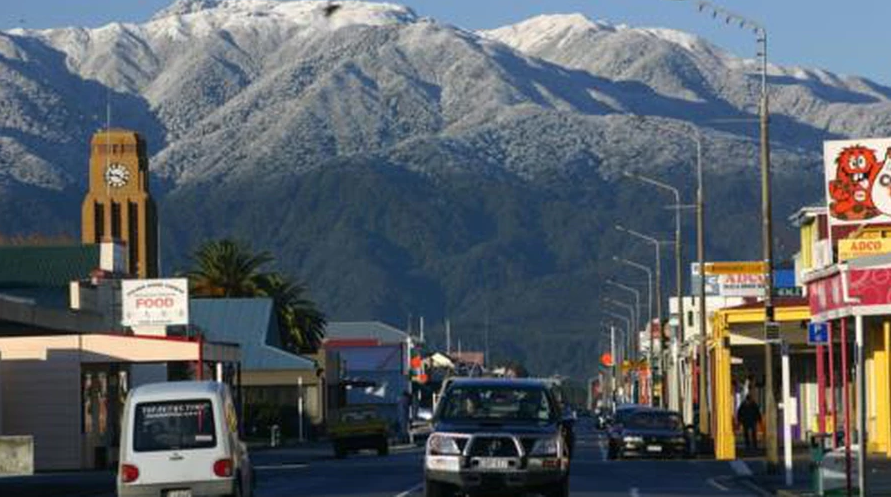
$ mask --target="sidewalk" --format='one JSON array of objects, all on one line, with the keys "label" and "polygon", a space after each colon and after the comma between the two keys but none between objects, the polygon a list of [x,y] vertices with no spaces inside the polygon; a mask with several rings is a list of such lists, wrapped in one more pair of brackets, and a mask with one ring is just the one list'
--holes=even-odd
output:
[{"label": "sidewalk", "polygon": [[[749,478],[751,482],[771,495],[790,497],[809,497],[817,495],[814,491],[814,477],[809,454],[805,451],[797,450],[793,458],[793,485],[790,487],[785,485],[785,471],[783,467],[775,474],[767,474],[765,461],[763,457],[753,457],[744,459],[754,474]],[[891,497],[891,460],[878,457],[871,457],[867,459],[868,483],[869,496],[886,496]],[[824,495],[844,495],[844,492],[832,492],[827,491]]]}]

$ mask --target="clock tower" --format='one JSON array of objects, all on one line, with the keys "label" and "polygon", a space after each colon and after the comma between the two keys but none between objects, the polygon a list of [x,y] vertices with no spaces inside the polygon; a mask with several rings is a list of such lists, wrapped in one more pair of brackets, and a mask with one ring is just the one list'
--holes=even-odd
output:
[{"label": "clock tower", "polygon": [[158,231],[156,207],[149,191],[148,164],[145,140],[136,132],[120,129],[108,129],[96,133],[92,138],[89,171],[89,189],[82,205],[82,242],[88,244],[122,240],[126,244],[128,272],[141,278],[156,278],[158,271]]}]

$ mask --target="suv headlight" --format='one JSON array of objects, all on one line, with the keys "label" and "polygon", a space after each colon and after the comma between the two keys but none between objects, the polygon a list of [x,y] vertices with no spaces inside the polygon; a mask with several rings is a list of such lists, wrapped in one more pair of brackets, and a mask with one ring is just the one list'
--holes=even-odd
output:
[{"label": "suv headlight", "polygon": [[460,455],[461,452],[454,438],[438,434],[434,434],[429,437],[427,445],[427,452],[432,455]]},{"label": "suv headlight", "polygon": [[555,456],[559,454],[559,437],[552,438],[544,438],[536,440],[530,452],[529,456]]}]

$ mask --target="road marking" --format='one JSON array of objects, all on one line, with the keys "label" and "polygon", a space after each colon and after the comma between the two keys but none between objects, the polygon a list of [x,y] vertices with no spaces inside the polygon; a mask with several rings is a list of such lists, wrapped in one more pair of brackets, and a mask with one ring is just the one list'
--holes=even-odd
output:
[{"label": "road marking", "polygon": [[291,469],[300,469],[308,467],[308,464],[298,463],[294,464],[268,465],[254,466],[254,469],[261,471],[268,470]]},{"label": "road marking", "polygon": [[721,491],[725,492],[729,491],[729,488],[717,482],[715,478],[709,478],[708,480],[707,478],[707,483]]},{"label": "road marking", "polygon": [[739,476],[750,476],[753,474],[751,470],[745,462],[741,460],[734,460],[729,463],[734,472]]},{"label": "road marking", "polygon": [[403,492],[396,495],[395,497],[406,497],[418,491],[423,489],[424,485],[423,483],[419,483],[413,487]]},{"label": "road marking", "polygon": [[739,483],[747,488],[751,491],[763,497],[770,497],[774,495],[770,492],[747,480],[739,480]]},{"label": "road marking", "polygon": [[638,489],[639,488],[633,487],[630,490],[629,495],[632,497],[640,497],[640,493]]}]

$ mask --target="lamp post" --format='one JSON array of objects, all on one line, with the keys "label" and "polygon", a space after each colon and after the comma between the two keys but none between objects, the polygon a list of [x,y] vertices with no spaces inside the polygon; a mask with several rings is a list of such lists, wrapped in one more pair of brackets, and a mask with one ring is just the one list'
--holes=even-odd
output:
[{"label": "lamp post", "polygon": [[630,340],[633,346],[632,351],[634,358],[639,357],[639,345],[640,317],[640,292],[634,288],[617,282],[611,279],[606,279],[605,284],[630,292],[634,295],[635,301],[634,313],[635,317],[635,324],[634,335]]},{"label": "lamp post", "polygon": [[[648,360],[652,377],[649,386],[650,388],[649,395],[652,404],[654,397],[655,373],[655,349],[652,331],[648,327],[649,341],[649,355]],[[656,243],[656,268],[657,320],[660,324],[660,333],[661,331],[661,306],[659,302],[661,301],[661,289],[659,277],[660,258],[659,255],[659,245],[658,240],[653,239]],[[649,292],[652,297],[653,275],[649,267],[642,264],[615,256],[614,255],[613,260],[629,266],[647,273],[648,279]]]},{"label": "lamp post", "polygon": [[[628,311],[630,320],[629,319],[628,333],[625,338],[626,346],[627,347],[633,333],[633,329],[637,327],[635,315],[634,306],[618,300],[607,297],[604,297],[603,300],[605,303],[609,303],[622,308]],[[627,348],[626,351],[627,354]]]},{"label": "lamp post", "polygon": [[[621,366],[622,361],[618,358],[620,354],[614,353],[613,360],[615,365],[614,374],[618,384],[623,386],[624,384]],[[626,327],[626,336],[631,327],[629,318],[621,314],[607,309],[603,309],[603,312],[608,315],[623,322]],[[610,324],[610,328],[612,345],[614,351],[616,350],[615,341],[615,328],[614,324]],[[616,394],[614,385],[614,396]]]},{"label": "lamp post", "polygon": [[765,381],[766,388],[765,411],[766,451],[768,470],[775,473],[779,464],[778,446],[776,425],[777,419],[777,408],[773,383],[773,352],[770,340],[771,330],[774,326],[774,310],[772,296],[773,287],[772,274],[773,250],[772,244],[770,160],[769,137],[769,102],[767,88],[767,32],[764,26],[746,17],[734,13],[704,0],[697,0],[697,5],[700,12],[707,11],[714,17],[723,17],[727,24],[734,21],[742,28],[751,29],[756,36],[756,42],[759,46],[757,54],[760,60],[760,81],[761,85],[759,103],[760,155],[761,188],[762,198],[761,212],[762,220],[762,245],[764,269],[764,300],[765,312],[764,335]]},{"label": "lamp post", "polygon": [[[626,171],[625,176],[636,179],[643,182],[671,192],[675,198],[675,255],[676,289],[676,296],[678,304],[678,326],[672,340],[673,344],[677,344],[678,340],[682,340],[684,336],[684,329],[685,317],[683,301],[683,287],[681,253],[681,235],[680,212],[681,207],[680,198],[680,193],[677,188],[655,179],[635,173]],[[675,356],[675,376],[677,380],[673,386],[677,390],[678,400],[680,399],[680,389],[679,376],[676,371],[677,367],[677,359]],[[677,351],[676,345],[672,350]]]},{"label": "lamp post", "polygon": [[700,270],[699,286],[698,290],[699,294],[699,331],[700,335],[699,346],[699,372],[698,379],[699,401],[699,432],[705,434],[709,432],[710,425],[709,418],[709,410],[707,405],[708,393],[707,376],[706,372],[708,367],[707,354],[707,300],[705,292],[705,276],[704,272],[705,262],[704,188],[702,162],[702,134],[699,126],[687,124],[686,127],[692,128],[694,132],[692,136],[686,132],[665,126],[657,126],[661,129],[694,141],[696,148],[696,168],[697,184],[696,207],[697,241],[697,259]]}]

